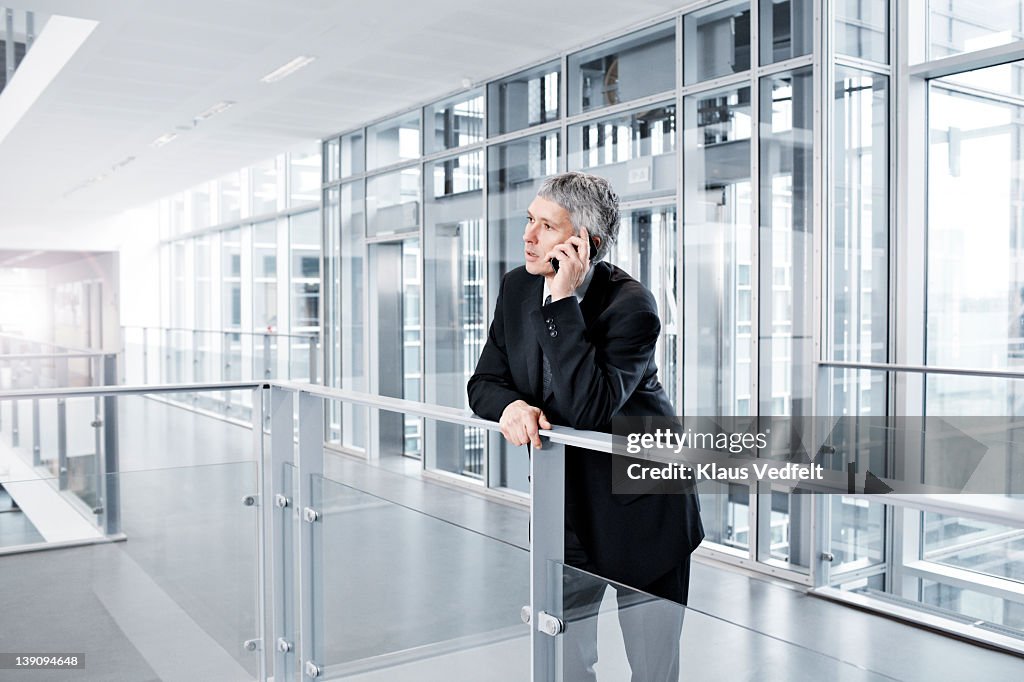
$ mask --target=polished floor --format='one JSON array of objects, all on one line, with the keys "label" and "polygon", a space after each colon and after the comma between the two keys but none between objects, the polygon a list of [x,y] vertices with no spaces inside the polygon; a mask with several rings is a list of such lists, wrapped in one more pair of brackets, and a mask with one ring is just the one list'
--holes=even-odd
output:
[{"label": "polished floor", "polygon": [[[252,431],[154,400],[133,397],[120,403],[122,522],[127,541],[0,557],[0,652],[85,652],[86,669],[73,671],[0,671],[0,680],[248,680],[257,674],[257,656],[243,645],[257,636],[256,508],[243,505],[242,498],[257,491]],[[373,681],[528,680],[529,630],[519,622],[519,607],[528,602],[528,515],[524,509],[421,477],[398,460],[377,466],[330,452],[325,459],[325,479],[313,489],[324,513],[316,541],[314,596],[322,636],[326,677]],[[1021,679],[1022,660],[809,596],[799,589],[697,562],[692,573],[690,607],[684,615],[680,654],[683,680],[926,680]],[[597,617],[599,651],[598,680],[615,682],[629,679],[611,591]],[[0,431],[0,447],[10,450],[10,441]]]}]

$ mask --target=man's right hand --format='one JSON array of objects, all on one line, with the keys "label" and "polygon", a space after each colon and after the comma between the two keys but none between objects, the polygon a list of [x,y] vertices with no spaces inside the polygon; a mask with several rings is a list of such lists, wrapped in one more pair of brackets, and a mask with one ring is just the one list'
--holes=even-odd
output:
[{"label": "man's right hand", "polygon": [[551,425],[541,409],[530,405],[522,400],[516,400],[508,405],[504,410],[499,421],[503,436],[513,445],[520,446],[532,442],[534,447],[539,449],[542,445],[539,434],[539,429],[551,429]]}]

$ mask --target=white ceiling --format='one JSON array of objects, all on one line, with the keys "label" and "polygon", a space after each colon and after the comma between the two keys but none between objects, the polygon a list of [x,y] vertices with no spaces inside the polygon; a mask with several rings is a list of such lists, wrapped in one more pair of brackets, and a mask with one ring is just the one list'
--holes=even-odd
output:
[{"label": "white ceiling", "polygon": [[[293,147],[461,88],[464,78],[477,83],[670,11],[686,0],[649,0],[626,2],[585,0],[494,2],[463,0],[375,0],[368,2],[317,0],[115,0],[87,3],[71,0],[22,0],[19,9],[98,20],[98,27],[0,145],[0,247],[28,234],[56,236],[71,225],[87,224]],[[261,82],[260,77],[299,55],[316,55],[317,61],[274,85]],[[221,100],[238,102],[234,107],[192,128],[193,117]],[[153,149],[152,140],[179,127],[188,128],[166,146]],[[83,188],[83,183],[102,173],[107,179]],[[110,171],[129,156],[135,161]]]}]

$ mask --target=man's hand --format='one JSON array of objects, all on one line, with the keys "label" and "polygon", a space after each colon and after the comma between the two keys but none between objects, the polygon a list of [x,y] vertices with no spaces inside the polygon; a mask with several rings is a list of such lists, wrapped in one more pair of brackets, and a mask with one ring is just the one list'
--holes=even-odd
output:
[{"label": "man's hand", "polygon": [[538,433],[540,429],[550,429],[551,425],[541,409],[530,405],[522,400],[516,400],[508,405],[504,410],[499,421],[503,436],[513,445],[520,446],[532,442],[535,448],[541,448],[542,444]]},{"label": "man's hand", "polygon": [[549,290],[554,301],[572,296],[585,278],[590,268],[590,242],[587,228],[581,227],[579,235],[570,237],[567,241],[556,245],[544,258],[556,258],[559,262],[559,271],[553,274],[549,280]]}]

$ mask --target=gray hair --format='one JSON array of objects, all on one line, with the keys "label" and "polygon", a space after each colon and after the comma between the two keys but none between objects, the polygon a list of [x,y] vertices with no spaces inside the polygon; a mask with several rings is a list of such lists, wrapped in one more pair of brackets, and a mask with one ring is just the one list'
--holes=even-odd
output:
[{"label": "gray hair", "polygon": [[569,172],[547,178],[536,194],[545,199],[555,202],[567,211],[573,226],[578,232],[581,227],[587,227],[588,233],[600,238],[600,245],[596,256],[592,255],[595,261],[604,258],[617,238],[620,222],[619,199],[607,179],[580,172]]}]

